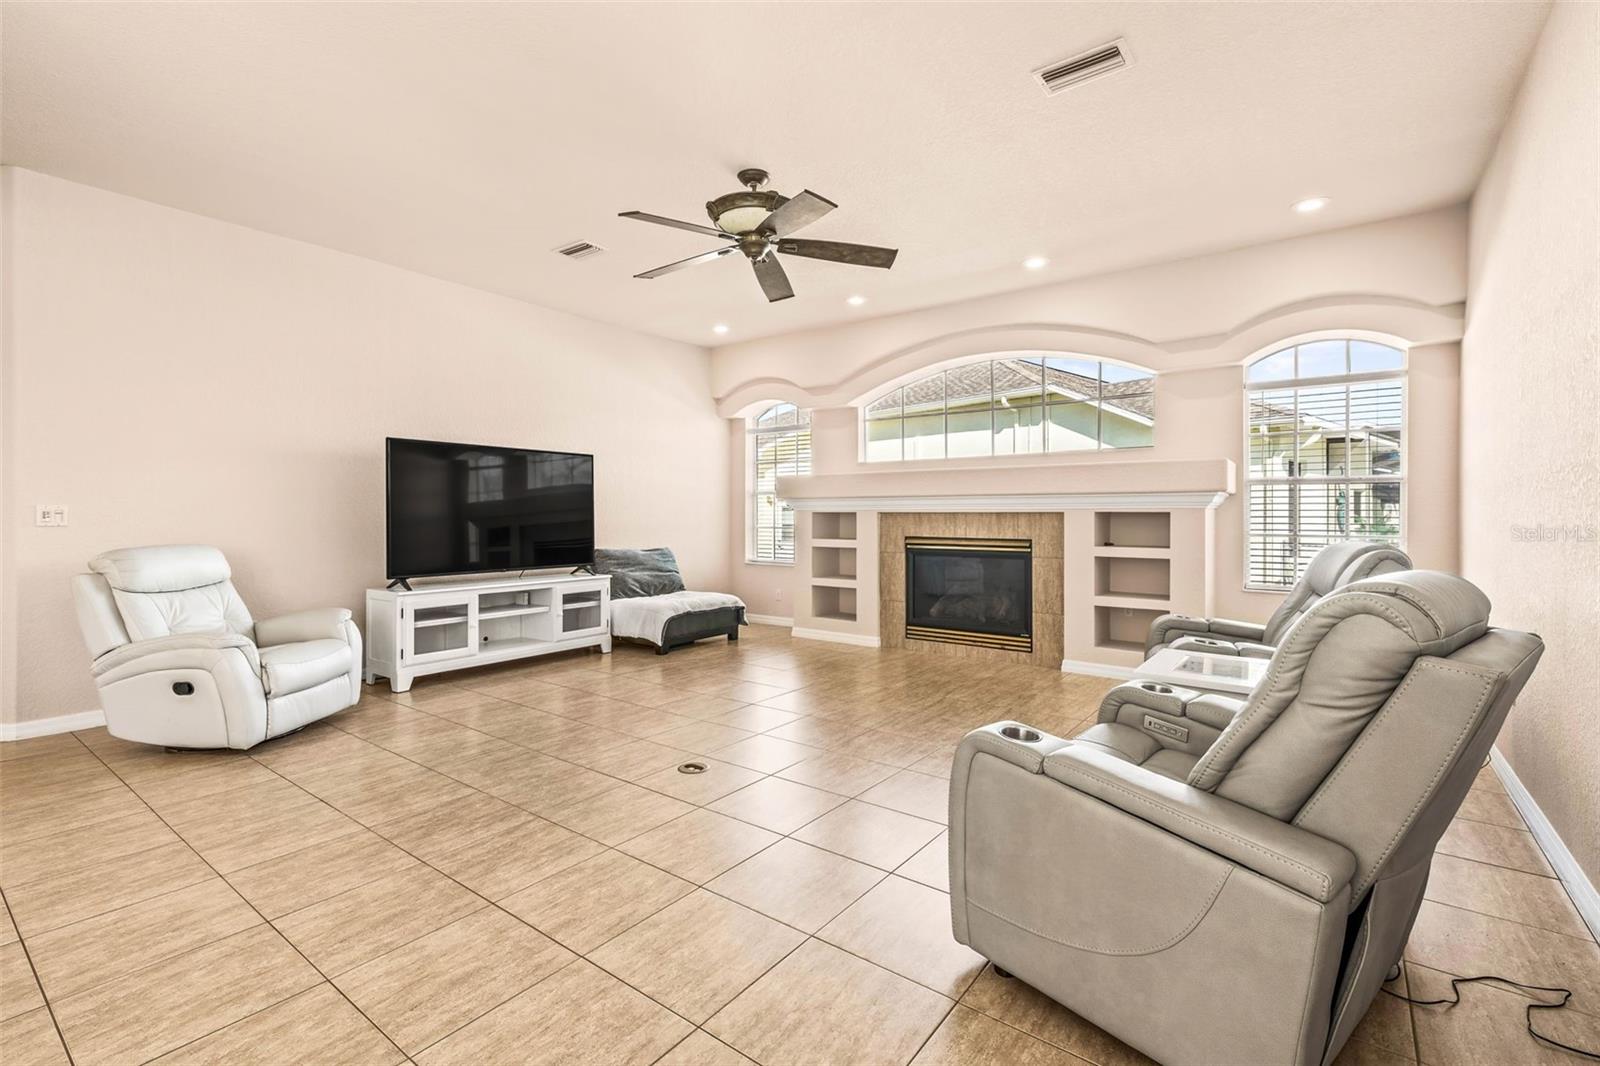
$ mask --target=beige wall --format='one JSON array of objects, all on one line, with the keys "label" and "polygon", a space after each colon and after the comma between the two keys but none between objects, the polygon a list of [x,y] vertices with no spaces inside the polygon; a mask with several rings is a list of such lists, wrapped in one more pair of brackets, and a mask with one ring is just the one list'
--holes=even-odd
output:
[{"label": "beige wall", "polygon": [[1014,349],[1059,346],[1139,363],[1163,371],[1235,363],[1284,336],[1321,329],[1361,328],[1391,333],[1418,344],[1460,339],[1460,305],[1466,294],[1466,209],[1451,208],[1167,263],[1079,279],[907,313],[723,346],[713,350],[713,388],[723,412],[733,416],[757,401],[777,398],[823,407],[850,403],[903,374],[1007,338]]},{"label": "beige wall", "polygon": [[[1492,597],[1495,622],[1541,633],[1548,650],[1501,736],[1502,751],[1592,880],[1600,880],[1600,678],[1595,642],[1600,631],[1600,332],[1600,230],[1596,192],[1600,185],[1600,96],[1600,6],[1568,2],[1554,8],[1507,128],[1472,204],[1469,315],[1462,360],[1462,554],[1465,574]],[[1546,540],[1526,532],[1541,528]]]},{"label": "beige wall", "polygon": [[[727,346],[713,352],[713,374],[721,411],[735,416],[777,398],[813,407],[814,470],[819,473],[951,468],[945,463],[859,464],[856,409],[845,406],[938,362],[1006,348],[1049,348],[1110,356],[1158,370],[1156,444],[1151,449],[961,461],[962,466],[1020,467],[1151,459],[1230,458],[1243,474],[1243,362],[1280,340],[1321,330],[1362,330],[1397,337],[1411,344],[1408,429],[1407,545],[1418,565],[1454,571],[1458,566],[1458,344],[1466,285],[1466,211],[1456,208],[848,325]],[[1234,494],[1216,511],[1216,613],[1259,622],[1269,616],[1281,596],[1243,589],[1243,497]],[[789,615],[789,569],[744,563],[743,530],[734,530],[733,588],[758,613]],[[738,509],[747,481],[742,427],[730,425],[734,462],[730,486]]]},{"label": "beige wall", "polygon": [[[229,555],[240,591],[258,616],[315,605],[362,606],[362,588],[384,580],[383,441],[387,434],[595,452],[598,538],[602,544],[674,546],[692,586],[723,587],[729,558],[728,425],[712,408],[706,352],[346,255],[25,171],[4,171],[6,358],[1,432],[10,461],[3,539],[4,633],[5,721],[81,712],[96,705],[67,582],[96,552],[125,545],[171,542],[215,543]],[[67,504],[68,528],[34,528],[33,503]]]}]

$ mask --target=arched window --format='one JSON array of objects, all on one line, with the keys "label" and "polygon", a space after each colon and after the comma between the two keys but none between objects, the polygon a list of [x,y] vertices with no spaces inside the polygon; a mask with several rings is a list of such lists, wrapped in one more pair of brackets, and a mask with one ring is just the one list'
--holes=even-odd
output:
[{"label": "arched window", "polygon": [[1368,540],[1403,545],[1405,353],[1396,348],[1362,339],[1316,340],[1287,347],[1259,358],[1246,368],[1247,545],[1246,587],[1279,590],[1292,586],[1311,557],[1327,543],[1345,540]]},{"label": "arched window", "polygon": [[789,403],[778,403],[748,420],[748,439],[751,458],[750,503],[750,532],[746,556],[751,562],[792,563],[794,559],[794,513],[788,503],[777,496],[777,477],[809,474],[811,470],[810,412]]},{"label": "arched window", "polygon": [[1010,353],[987,361],[968,363],[935,372],[874,399],[863,408],[864,459],[872,462],[1144,447],[1154,445],[1153,373],[1149,371],[1080,357],[1058,357],[1035,353]]}]

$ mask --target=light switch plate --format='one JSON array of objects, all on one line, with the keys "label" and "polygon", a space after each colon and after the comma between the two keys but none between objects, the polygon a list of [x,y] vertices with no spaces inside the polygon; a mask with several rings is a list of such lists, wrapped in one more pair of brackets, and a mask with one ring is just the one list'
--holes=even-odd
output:
[{"label": "light switch plate", "polygon": [[35,525],[41,527],[64,527],[68,525],[68,515],[67,508],[63,505],[52,505],[38,504],[36,508],[36,516]]}]

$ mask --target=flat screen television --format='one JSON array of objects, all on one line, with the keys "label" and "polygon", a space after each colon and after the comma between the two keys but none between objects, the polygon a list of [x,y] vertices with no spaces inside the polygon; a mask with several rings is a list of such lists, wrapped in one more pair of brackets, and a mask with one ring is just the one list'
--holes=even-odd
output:
[{"label": "flat screen television", "polygon": [[387,438],[387,574],[391,579],[585,565],[592,562],[594,543],[593,455],[408,439]]}]

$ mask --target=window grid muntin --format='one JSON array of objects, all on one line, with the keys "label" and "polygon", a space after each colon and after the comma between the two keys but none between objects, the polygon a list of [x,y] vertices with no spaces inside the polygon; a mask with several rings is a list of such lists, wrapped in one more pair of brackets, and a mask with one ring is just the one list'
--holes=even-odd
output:
[{"label": "window grid muntin", "polygon": [[811,472],[810,410],[801,410],[793,404],[779,403],[748,419],[747,426],[751,478],[747,559],[752,562],[792,564],[795,560],[793,507],[776,494],[776,481],[779,476],[806,475]]},{"label": "window grid muntin", "polygon": [[[1251,368],[1290,353],[1290,367],[1299,370],[1299,345],[1290,345],[1267,354],[1246,368],[1245,440],[1246,486],[1245,517],[1245,588],[1281,591],[1291,587],[1317,549],[1335,539],[1361,539],[1403,547],[1406,530],[1406,454],[1407,368],[1404,350],[1356,338],[1341,338],[1345,370],[1351,370],[1353,345],[1360,344],[1370,356],[1372,348],[1394,352],[1394,368],[1306,378],[1251,378]],[[1325,394],[1331,388],[1343,389],[1340,424],[1336,427],[1345,449],[1345,471],[1338,474],[1304,474],[1300,464],[1303,396]],[[1265,473],[1266,465],[1257,463],[1257,410],[1273,392],[1292,405],[1289,432],[1294,473],[1283,475]],[[1365,472],[1357,473],[1350,468],[1351,445],[1358,428],[1352,425],[1353,396],[1360,387],[1394,381],[1394,390],[1366,389],[1361,395],[1381,401],[1379,411],[1393,410],[1393,417],[1359,423],[1368,443]],[[1354,506],[1358,493],[1370,492],[1375,500],[1380,486],[1393,488],[1392,532],[1366,531],[1357,536]],[[1339,498],[1338,519],[1332,528],[1311,533],[1302,513],[1302,490],[1321,488]],[[1280,497],[1294,502],[1284,513],[1288,531],[1262,530],[1263,499],[1276,489],[1284,490]],[[1389,474],[1373,473],[1371,438],[1393,431],[1396,472]],[[1288,538],[1290,551],[1280,560],[1270,559],[1263,543],[1271,537]],[[1270,439],[1285,434],[1268,434],[1267,457],[1271,458]]]},{"label": "window grid muntin", "polygon": [[[1154,372],[1084,356],[1041,355],[999,358],[946,368],[889,391],[862,406],[862,457],[867,463],[1030,454],[1064,454],[1077,451],[1122,450],[1154,446]],[[989,382],[987,409],[958,409],[956,414],[988,415],[987,447],[952,456],[950,442],[950,375],[967,372],[979,366]],[[1051,447],[1051,411],[1082,402],[1095,407],[1094,447]],[[1151,401],[1150,413],[1127,421],[1148,420],[1149,441],[1122,445],[1107,443],[1106,403],[1113,401]],[[931,429],[936,412],[914,413],[907,401],[913,389],[928,387],[937,379],[943,402],[938,414],[938,433],[908,434],[912,419],[925,420]],[[1095,392],[1069,396],[1053,391],[1048,371],[1054,370],[1083,378],[1070,364],[1095,368]],[[927,440],[938,437],[937,454],[910,456],[908,442]],[[1002,372],[1008,385],[1026,385],[1030,376],[1036,384],[1034,388],[1001,387]],[[1108,380],[1107,367],[1131,376]],[[1010,449],[1001,449],[1000,433],[1009,432]],[[1017,443],[1033,444],[1033,427],[1037,427],[1037,447],[1017,447]],[[884,435],[885,426],[897,425],[897,434]],[[1011,402],[1005,397],[1021,391],[1020,402]],[[1019,373],[1019,364],[1031,367],[1033,374]],[[1002,415],[1007,415],[1013,426],[1002,427]],[[1070,439],[1086,439],[1080,433]]]}]

